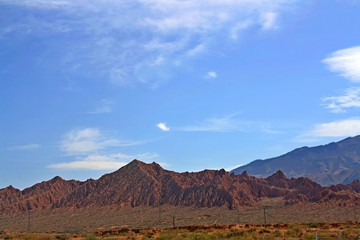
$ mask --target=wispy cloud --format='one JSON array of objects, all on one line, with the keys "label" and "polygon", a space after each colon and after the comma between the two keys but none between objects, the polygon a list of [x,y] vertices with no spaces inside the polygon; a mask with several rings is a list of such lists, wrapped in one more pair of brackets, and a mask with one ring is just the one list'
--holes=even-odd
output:
[{"label": "wispy cloud", "polygon": [[177,131],[194,132],[260,132],[272,134],[277,134],[281,132],[273,130],[270,124],[257,122],[253,121],[246,121],[238,118],[239,114],[232,114],[222,117],[215,117],[209,118],[191,125],[187,125],[179,127],[172,128]]},{"label": "wispy cloud", "polygon": [[117,147],[132,146],[137,145],[143,143],[142,141],[123,141],[113,138],[107,136],[97,128],[87,128],[83,129],[72,130],[67,133],[63,135],[60,145],[61,149],[70,155],[76,155],[87,154],[99,150],[111,147]]},{"label": "wispy cloud", "polygon": [[39,144],[27,144],[25,145],[13,146],[8,148],[9,151],[28,151],[35,150],[41,147],[40,146]]},{"label": "wispy cloud", "polygon": [[338,113],[346,112],[347,109],[352,108],[359,108],[360,106],[360,88],[358,88],[352,87],[354,88],[349,88],[344,91],[343,95],[332,97],[327,97],[322,99],[326,108],[330,109],[331,112]]},{"label": "wispy cloud", "polygon": [[113,101],[112,101],[108,99],[101,99],[100,101],[93,112],[89,112],[89,114],[95,114],[108,113],[112,112],[112,109]]},{"label": "wispy cloud", "polygon": [[115,170],[122,167],[134,159],[138,159],[144,161],[149,161],[155,159],[159,157],[157,153],[152,153],[136,154],[132,155],[121,153],[114,154],[102,155],[97,154],[95,155],[90,155],[82,159],[79,159],[71,162],[67,162],[49,165],[48,168],[60,169],[67,170]]},{"label": "wispy cloud", "polygon": [[353,118],[349,119],[338,120],[331,122],[317,124],[310,130],[298,136],[295,140],[302,142],[310,142],[319,140],[320,138],[329,137],[346,137],[358,135],[360,134],[360,118]]},{"label": "wispy cloud", "polygon": [[[339,74],[354,83],[360,83],[360,45],[355,47],[349,48],[336,51],[327,58],[322,61],[327,64],[330,70]],[[356,108],[360,107],[360,89],[358,86],[345,89],[343,95],[323,98],[322,100],[324,103],[325,107],[329,109],[332,113],[341,113],[346,111],[351,108]]]},{"label": "wispy cloud", "polygon": [[331,55],[322,61],[326,64],[327,64],[330,70],[337,73],[346,78],[354,82],[360,82],[360,46],[355,46],[355,47],[339,50],[330,54]]},{"label": "wispy cloud", "polygon": [[265,31],[266,30],[277,28],[277,20],[278,14],[274,12],[268,11],[270,12],[265,12],[265,13],[261,15],[261,21],[262,27]]},{"label": "wispy cloud", "polygon": [[[41,36],[60,36],[53,41],[60,41],[64,47],[62,52],[54,52],[53,61],[57,64],[61,64],[66,71],[72,71],[85,72],[91,76],[95,75],[118,85],[139,84],[147,84],[153,87],[159,86],[165,79],[169,79],[182,65],[187,64],[195,57],[210,51],[215,51],[218,42],[223,43],[224,36],[232,40],[237,40],[241,33],[250,29],[260,31],[276,28],[280,24],[278,20],[281,14],[295,4],[297,0],[232,0],[220,1],[216,0],[182,1],[145,0],[126,1],[78,0],[25,0],[21,1],[7,0],[1,0],[0,6],[5,4],[19,6],[19,14],[14,15],[10,13],[2,17],[8,19],[0,24],[0,34],[2,38],[15,34],[28,38]],[[29,7],[45,13],[51,12],[52,18],[45,18],[48,14],[30,14]],[[62,37],[62,33],[67,33],[66,37]]]},{"label": "wispy cloud", "polygon": [[48,168],[74,170],[112,170],[117,169],[125,165],[132,160],[137,159],[145,161],[149,161],[151,159],[160,157],[155,153],[148,153],[128,154],[121,152],[113,153],[115,147],[126,147],[138,145],[144,143],[144,141],[126,141],[115,138],[109,136],[99,129],[95,128],[86,128],[82,129],[78,129],[72,130],[63,135],[60,144],[60,149],[76,159],[72,161],[48,165]]},{"label": "wispy cloud", "polygon": [[102,99],[97,107],[96,106],[95,112],[98,113],[108,113],[112,111],[112,107],[113,103],[111,100],[107,99]]},{"label": "wispy cloud", "polygon": [[170,129],[166,124],[167,123],[161,122],[157,124],[157,127],[161,130],[166,132],[171,130]]},{"label": "wispy cloud", "polygon": [[191,132],[228,132],[239,131],[243,131],[245,130],[244,125],[244,123],[236,119],[236,115],[231,115],[223,117],[211,118],[207,119],[201,122],[196,123],[192,125],[182,126],[184,127],[178,127],[177,130]]}]

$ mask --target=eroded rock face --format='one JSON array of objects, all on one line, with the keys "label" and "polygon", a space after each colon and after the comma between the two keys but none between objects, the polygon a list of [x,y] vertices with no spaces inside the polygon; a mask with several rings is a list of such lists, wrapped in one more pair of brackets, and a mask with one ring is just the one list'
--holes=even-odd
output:
[{"label": "eroded rock face", "polygon": [[256,204],[262,197],[284,197],[284,204],[294,204],[310,202],[349,205],[355,205],[360,204],[360,181],[355,181],[348,185],[337,185],[329,187],[323,187],[307,178],[294,178],[288,179],[283,172],[279,171],[265,179],[250,176],[245,172],[240,175],[231,174],[223,170],[207,170],[191,173],[187,172],[181,173],[166,170],[156,163],[146,164],[137,159],[122,168],[110,174],[106,174],[97,180],[89,180],[82,182],[73,180],[69,181],[56,177],[48,181],[37,184],[21,191],[10,186],[0,190],[0,212],[6,214],[22,213],[29,210],[34,211],[41,209],[66,208],[72,207],[81,208],[112,206],[134,207],[139,206],[156,206],[164,204],[187,206],[208,207],[218,207],[225,206],[229,208],[235,208],[239,206],[250,206]]},{"label": "eroded rock face", "polygon": [[67,181],[59,177],[52,178],[54,179],[36,184],[34,186],[25,189],[21,191],[10,186],[4,189],[0,189],[0,212],[5,213],[11,213],[22,212],[30,210],[47,209],[51,208],[57,202],[65,196],[77,188],[81,183],[75,180]]}]

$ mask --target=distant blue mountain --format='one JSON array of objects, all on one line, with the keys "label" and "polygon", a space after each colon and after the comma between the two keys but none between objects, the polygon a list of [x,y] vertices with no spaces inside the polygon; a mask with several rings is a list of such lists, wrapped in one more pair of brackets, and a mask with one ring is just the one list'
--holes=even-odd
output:
[{"label": "distant blue mountain", "polygon": [[250,175],[261,177],[267,177],[280,169],[287,177],[307,177],[322,185],[347,184],[356,179],[360,179],[360,134],[359,136],[347,138],[338,142],[315,147],[303,147],[294,150],[281,156],[264,160],[256,160],[248,164],[230,171],[236,174],[240,174],[245,171]]}]

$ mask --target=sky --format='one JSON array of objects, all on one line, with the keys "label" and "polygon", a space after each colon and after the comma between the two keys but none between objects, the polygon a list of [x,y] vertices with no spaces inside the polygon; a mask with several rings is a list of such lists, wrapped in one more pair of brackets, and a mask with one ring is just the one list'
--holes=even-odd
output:
[{"label": "sky", "polygon": [[139,0],[0,0],[0,189],[10,185],[22,189],[58,175],[66,179],[87,180],[117,170],[135,158],[149,163],[157,162],[166,169],[180,172],[222,168],[229,170],[257,159],[264,159],[278,156],[302,146],[317,146],[360,134],[360,0]]}]

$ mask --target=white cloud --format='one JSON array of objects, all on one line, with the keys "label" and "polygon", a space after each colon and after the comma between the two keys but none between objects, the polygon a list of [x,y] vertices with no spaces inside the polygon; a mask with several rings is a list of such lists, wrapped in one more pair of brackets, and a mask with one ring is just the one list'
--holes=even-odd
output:
[{"label": "white cloud", "polygon": [[360,134],[360,119],[344,119],[346,120],[341,120],[332,122],[315,125],[314,129],[310,131],[310,134],[314,136],[323,137],[343,137],[352,136]]},{"label": "white cloud", "polygon": [[40,146],[39,144],[28,144],[26,145],[22,145],[10,147],[7,149],[10,151],[24,151],[35,150],[41,147]]},{"label": "white cloud", "polygon": [[355,88],[350,88],[345,90],[343,95],[340,96],[330,97],[323,98],[322,100],[327,108],[332,112],[337,113],[345,112],[349,108],[359,108],[360,106],[360,88],[357,88],[353,87]]},{"label": "white cloud", "polygon": [[158,158],[158,154],[154,153],[148,153],[131,155],[120,153],[115,154],[101,155],[90,155],[82,159],[70,162],[54,164],[49,165],[48,168],[60,169],[67,170],[115,170],[120,168],[127,164],[134,159],[138,159],[144,161],[150,161],[151,159]]},{"label": "white cloud", "polygon": [[267,12],[261,15],[261,20],[262,28],[265,30],[274,29],[272,28],[277,28],[277,24],[276,26],[278,14],[274,12]]},{"label": "white cloud", "polygon": [[[5,20],[0,23],[0,37],[5,38],[9,35],[17,34],[23,37],[53,36],[66,32],[69,38],[53,38],[55,43],[63,46],[61,53],[55,51],[51,62],[61,64],[65,71],[85,72],[91,76],[107,79],[113,83],[121,85],[136,84],[146,84],[152,86],[158,86],[176,72],[181,64],[190,64],[193,58],[209,51],[216,51],[218,43],[224,43],[224,36],[232,40],[238,40],[242,32],[251,28],[257,31],[271,29],[278,26],[278,17],[298,0],[191,0],[175,1],[153,0],[115,1],[92,0],[94,1],[78,0],[1,0],[0,6],[5,4],[29,7],[25,10],[21,8],[22,13],[2,16]],[[44,18],[49,14],[32,14],[28,8],[35,8],[43,13],[51,10],[52,18]]]},{"label": "white cloud", "polygon": [[244,31],[250,27],[254,24],[252,20],[250,19],[246,19],[248,20],[245,20],[235,24],[235,25],[231,27],[230,32],[230,38],[235,41],[239,39],[239,37],[240,33]]},{"label": "white cloud", "polygon": [[157,124],[157,127],[161,130],[166,132],[171,130],[170,129],[166,124],[166,123],[161,122]]},{"label": "white cloud", "polygon": [[335,52],[334,52],[327,58],[323,60],[324,63],[328,65],[329,69],[334,72],[338,73],[342,76],[354,82],[360,82],[360,46],[355,46],[355,47],[339,50]]},{"label": "white cloud", "polygon": [[330,137],[346,137],[358,135],[360,134],[360,119],[356,118],[351,118],[353,119],[346,119],[329,122],[325,123],[317,124],[310,130],[300,135],[295,139],[296,141],[305,142],[310,142],[319,140],[319,138]]},{"label": "white cloud", "polygon": [[140,141],[121,141],[117,139],[108,137],[98,129],[94,128],[86,128],[84,129],[72,130],[64,135],[61,142],[61,149],[71,155],[77,155],[86,154],[110,147],[114,147],[129,146],[137,145],[143,143]]},{"label": "white cloud", "polygon": [[207,78],[214,78],[212,79],[217,78],[217,73],[215,71],[211,71],[207,73]]}]

